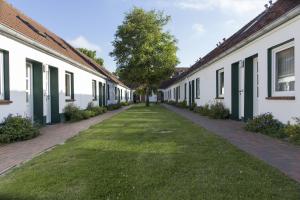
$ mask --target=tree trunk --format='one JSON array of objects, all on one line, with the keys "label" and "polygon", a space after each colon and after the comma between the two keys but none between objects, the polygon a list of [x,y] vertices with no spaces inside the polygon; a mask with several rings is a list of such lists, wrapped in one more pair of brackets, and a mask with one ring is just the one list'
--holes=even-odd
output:
[{"label": "tree trunk", "polygon": [[149,107],[150,103],[149,105],[149,89],[147,86],[146,91],[146,100],[145,104],[146,102],[146,107]]}]

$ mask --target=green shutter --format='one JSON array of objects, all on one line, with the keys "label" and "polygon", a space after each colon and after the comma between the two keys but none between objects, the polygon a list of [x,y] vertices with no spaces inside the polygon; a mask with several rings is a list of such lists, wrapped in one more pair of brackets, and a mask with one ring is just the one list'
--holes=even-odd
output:
[{"label": "green shutter", "polygon": [[45,123],[44,122],[43,111],[43,68],[41,63],[36,62],[32,62],[33,68],[33,108],[34,122],[41,124]]},{"label": "green shutter", "polygon": [[4,69],[4,99],[6,100],[10,100],[10,89],[9,72],[9,52],[5,51],[3,53]]},{"label": "green shutter", "polygon": [[233,63],[231,69],[231,91],[232,89],[231,96],[231,115],[232,119],[238,120],[239,118],[239,63]]},{"label": "green shutter", "polygon": [[103,106],[106,106],[107,105],[106,94],[106,84],[103,84]]},{"label": "green shutter", "polygon": [[74,75],[75,74],[71,73],[71,99],[74,100],[75,99],[74,92]]}]

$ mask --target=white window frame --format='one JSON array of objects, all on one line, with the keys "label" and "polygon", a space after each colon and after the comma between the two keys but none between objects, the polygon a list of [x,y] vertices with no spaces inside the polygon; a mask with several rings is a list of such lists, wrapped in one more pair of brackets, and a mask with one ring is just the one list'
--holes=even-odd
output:
[{"label": "white window frame", "polygon": [[0,100],[4,100],[4,55],[2,51],[0,51]]},{"label": "white window frame", "polygon": [[295,48],[294,41],[293,41],[286,44],[285,44],[273,49],[272,52],[272,96],[278,97],[279,96],[295,96],[296,88],[296,74],[295,57],[295,53],[294,56],[294,69],[295,75],[294,73],[295,79],[295,90],[293,91],[276,91],[276,60],[277,62],[276,55],[277,53],[285,50],[290,48],[294,48],[294,54],[295,52]]},{"label": "white window frame", "polygon": [[[67,99],[71,99],[72,97],[72,74],[68,72],[65,72],[65,79],[66,79],[66,75],[67,76],[69,76],[69,82],[68,80],[69,88],[69,92],[68,90],[69,94],[68,96],[67,94],[67,86],[65,86],[65,98]],[[64,83],[67,83],[67,80],[64,81],[66,82]]]},{"label": "white window frame", "polygon": [[[224,98],[225,90],[225,76],[224,68],[221,69],[217,71],[218,73],[218,98]],[[221,78],[221,73],[223,73],[224,75],[223,79],[224,77],[224,89],[223,94],[220,92],[222,91],[221,86],[221,81],[219,80],[221,80],[220,76]]]},{"label": "white window frame", "polygon": [[97,99],[97,84],[96,80],[92,80],[92,91],[93,101],[96,101]]}]

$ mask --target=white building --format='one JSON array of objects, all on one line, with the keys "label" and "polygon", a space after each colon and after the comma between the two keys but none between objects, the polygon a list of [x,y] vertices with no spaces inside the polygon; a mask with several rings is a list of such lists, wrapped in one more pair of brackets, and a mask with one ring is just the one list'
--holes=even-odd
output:
[{"label": "white building", "polygon": [[[118,80],[113,75],[78,51],[65,41],[36,22],[23,14],[4,1],[0,1],[0,122],[10,114],[26,116],[31,118],[35,121],[43,124],[60,122],[64,107],[69,103],[73,103],[84,110],[89,102],[102,106],[123,101],[131,101],[131,90]],[[120,101],[114,101],[109,99],[115,99],[115,93],[108,93],[108,87],[119,89]]]},{"label": "white building", "polygon": [[232,119],[248,119],[260,114],[270,112],[278,119],[284,122],[300,116],[300,72],[299,68],[300,62],[300,1],[290,0],[279,0],[250,22],[231,37],[221,43],[212,51],[192,66],[189,70],[169,83],[164,89],[164,100],[182,101],[186,100],[190,106],[194,101],[199,107],[216,101],[222,101],[225,106],[231,110]]}]

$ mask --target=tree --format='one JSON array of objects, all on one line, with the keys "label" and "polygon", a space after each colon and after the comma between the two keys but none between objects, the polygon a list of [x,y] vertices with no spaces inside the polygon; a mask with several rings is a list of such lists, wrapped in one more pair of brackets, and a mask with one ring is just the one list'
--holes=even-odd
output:
[{"label": "tree", "polygon": [[96,56],[96,51],[85,49],[87,48],[78,48],[78,50],[87,56],[92,59],[97,63],[102,66],[103,66],[104,62],[105,61],[101,58]]},{"label": "tree", "polygon": [[109,54],[115,58],[117,65],[117,73],[121,80],[123,80],[129,85],[136,85],[140,88],[144,88],[146,97],[146,106],[149,106],[149,95],[152,91],[153,88],[157,88],[162,81],[170,77],[170,76],[174,71],[176,66],[179,62],[175,52],[177,52],[176,39],[170,33],[163,30],[164,26],[170,21],[170,16],[165,16],[163,12],[158,12],[154,10],[148,12],[140,8],[134,8],[131,12],[126,14],[123,23],[118,28],[116,32],[114,41],[112,43],[115,49]]}]

